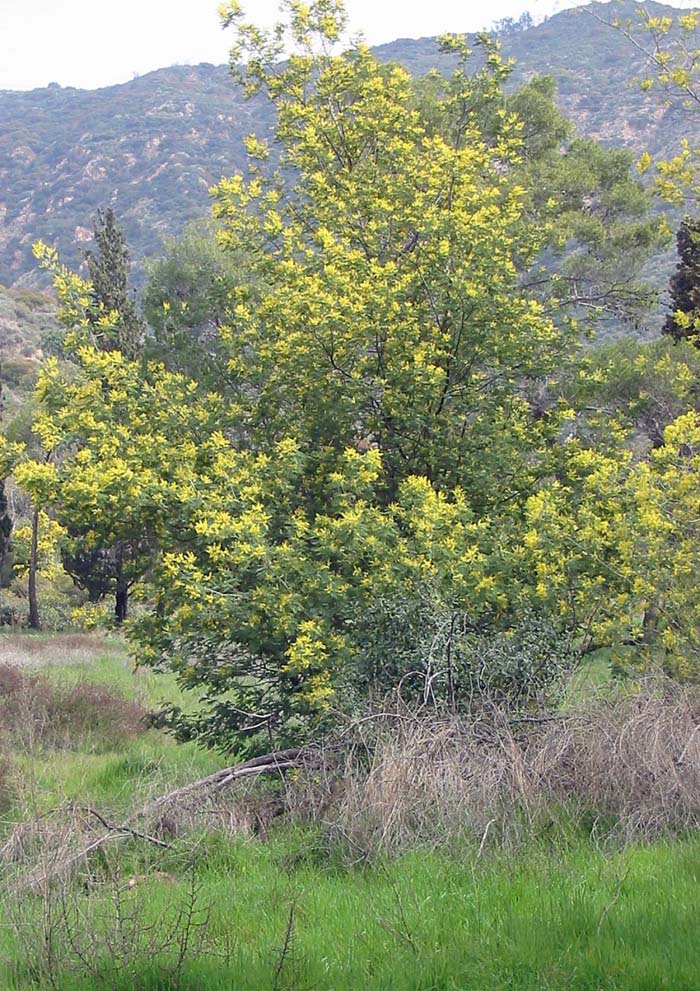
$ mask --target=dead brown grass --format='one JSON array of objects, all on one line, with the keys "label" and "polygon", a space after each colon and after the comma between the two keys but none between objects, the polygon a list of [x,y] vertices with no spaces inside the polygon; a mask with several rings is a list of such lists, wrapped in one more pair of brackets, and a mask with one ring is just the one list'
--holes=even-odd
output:
[{"label": "dead brown grass", "polygon": [[20,633],[8,633],[0,636],[0,664],[22,667],[46,667],[67,663],[91,663],[97,655],[115,651],[115,644],[99,634],[77,633],[53,635],[49,638]]},{"label": "dead brown grass", "polygon": [[248,781],[187,796],[159,807],[160,821],[146,824],[148,829],[180,836],[196,829],[254,833],[264,837],[278,823],[312,824],[320,828],[330,848],[343,847],[351,859],[365,859],[421,847],[449,849],[471,841],[482,852],[491,845],[510,846],[530,841],[535,834],[583,827],[597,836],[624,842],[700,829],[700,694],[667,682],[650,682],[633,695],[593,700],[581,710],[543,717],[519,716],[496,706],[470,718],[412,712],[404,707],[385,707],[349,724],[332,744],[307,750],[302,767],[264,781]]},{"label": "dead brown grass", "polygon": [[40,674],[32,674],[14,665],[0,663],[0,733],[16,745],[19,740],[22,749],[30,752],[37,747],[57,749],[115,750],[148,728],[148,712],[142,705],[117,694],[103,686],[87,681],[70,685],[54,683]]},{"label": "dead brown grass", "polygon": [[307,771],[285,788],[287,815],[296,820],[319,822],[332,843],[342,843],[359,858],[422,846],[449,847],[470,837],[482,848],[491,843],[513,844],[562,822],[627,841],[700,828],[700,696],[673,686],[655,684],[630,697],[597,702],[584,710],[543,720],[517,719],[498,709],[472,719],[417,716],[405,711],[383,712],[357,722],[350,730],[342,759],[337,751],[316,754]]},{"label": "dead brown grass", "polygon": [[[535,835],[556,836],[584,829],[600,840],[621,842],[675,835],[700,828],[700,693],[665,682],[654,682],[627,696],[594,700],[578,711],[545,717],[519,716],[495,707],[469,718],[412,712],[401,707],[374,712],[351,722],[332,744],[304,751],[302,764],[261,781],[246,779],[209,788],[177,789],[173,801],[148,802],[149,812],[123,810],[121,822],[137,826],[138,834],[125,827],[112,832],[156,844],[216,832],[257,834],[263,838],[279,824],[315,825],[326,846],[354,862],[421,848],[462,850],[467,842],[480,858],[489,847],[510,849],[531,842]],[[53,865],[83,863],[96,827],[103,827],[96,844],[104,842],[104,822],[97,813],[71,808],[19,827],[1,855],[0,861],[31,863],[38,847]]]}]

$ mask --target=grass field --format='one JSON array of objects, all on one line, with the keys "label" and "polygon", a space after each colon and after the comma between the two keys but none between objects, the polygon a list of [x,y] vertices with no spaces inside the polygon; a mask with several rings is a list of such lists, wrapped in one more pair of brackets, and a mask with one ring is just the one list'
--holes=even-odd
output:
[{"label": "grass field", "polygon": [[[5,897],[0,932],[0,988],[18,991],[47,987],[62,991],[247,991],[293,989],[300,991],[462,991],[536,991],[696,991],[700,985],[700,836],[625,846],[594,841],[579,828],[549,830],[544,822],[526,844],[509,853],[468,839],[446,851],[417,850],[393,859],[377,858],[372,865],[348,863],[315,826],[271,829],[266,839],[198,830],[161,851],[130,840],[91,866],[94,876]],[[171,742],[158,731],[148,729],[114,748],[43,750],[13,756],[31,779],[40,810],[67,798],[112,811],[129,808],[136,796],[204,774],[220,766],[222,758]],[[59,683],[77,685],[88,679],[147,702],[177,697],[177,685],[140,671],[134,676],[119,644],[99,641],[70,646],[58,639],[30,646],[0,644],[0,664],[13,651],[13,663],[29,665]],[[7,811],[6,833],[19,813],[17,806]]]},{"label": "grass field", "polygon": [[[183,972],[180,988],[217,991],[293,988],[303,991],[471,989],[477,991],[555,989],[638,991],[697,991],[700,968],[698,917],[700,910],[700,842],[687,840],[606,854],[583,842],[564,850],[534,846],[519,858],[475,860],[417,853],[373,869],[341,869],[325,860],[315,847],[313,834],[278,837],[269,842],[232,841],[201,852],[196,872],[199,912],[206,912],[209,947],[198,950]],[[150,960],[145,936],[142,956],[136,939],[129,949],[135,960],[121,960],[126,974],[112,974],[105,955],[103,978],[69,973],[55,985],[63,989],[163,989],[177,986],[166,978],[173,954]],[[177,866],[165,859],[159,865],[162,875],[129,893],[126,906],[136,906],[143,925],[160,919],[189,894],[189,880],[169,878]],[[28,980],[26,965],[5,967],[2,987],[24,989],[40,986]],[[106,896],[84,894],[76,907],[87,914],[86,901]],[[5,944],[5,957],[18,952],[12,934]],[[226,951],[231,959],[218,959],[209,951]]]}]

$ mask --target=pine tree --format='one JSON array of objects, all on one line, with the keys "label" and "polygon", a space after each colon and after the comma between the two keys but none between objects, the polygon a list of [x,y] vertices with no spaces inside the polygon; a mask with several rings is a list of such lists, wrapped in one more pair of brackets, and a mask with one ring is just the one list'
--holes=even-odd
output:
[{"label": "pine tree", "polygon": [[696,347],[700,347],[700,218],[686,217],[681,224],[677,236],[677,251],[680,259],[675,272],[670,281],[671,309],[663,327],[663,333],[672,337],[677,341],[690,340]]},{"label": "pine tree", "polygon": [[114,212],[111,208],[97,211],[94,224],[94,238],[97,252],[85,252],[94,300],[101,310],[108,313],[118,312],[118,320],[106,331],[101,331],[97,323],[92,327],[98,346],[103,350],[118,350],[129,358],[136,358],[141,352],[145,330],[145,324],[138,311],[133,294],[129,287],[130,256],[124,233],[117,224]]}]

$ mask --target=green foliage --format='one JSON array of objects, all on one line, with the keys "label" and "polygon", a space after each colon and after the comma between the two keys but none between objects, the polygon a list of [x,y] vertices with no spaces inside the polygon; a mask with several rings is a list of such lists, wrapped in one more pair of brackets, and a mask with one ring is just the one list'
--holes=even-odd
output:
[{"label": "green foliage", "polygon": [[660,447],[664,442],[664,431],[677,417],[691,409],[697,409],[699,401],[700,357],[695,350],[687,345],[678,347],[666,338],[646,343],[629,339],[587,349],[576,364],[566,371],[560,380],[560,388],[577,415],[570,434],[599,449],[618,450],[623,446],[631,446],[641,456],[646,455],[651,447]]},{"label": "green foliage", "polygon": [[[220,181],[215,194],[218,248],[190,233],[158,267],[147,297],[162,344],[172,330],[196,342],[208,321],[220,324],[215,357],[225,360],[225,395],[206,392],[213,380],[200,357],[161,351],[168,367],[98,346],[118,339],[120,310],[59,264],[51,249],[36,249],[55,276],[75,361],[70,371],[49,361],[39,381],[35,429],[51,461],[26,460],[15,472],[21,485],[71,531],[66,550],[102,579],[108,554],[118,553],[121,578],[137,585],[153,609],[130,625],[137,658],[176,671],[183,686],[202,693],[201,710],[169,713],[176,734],[227,749],[258,749],[314,736],[364,697],[394,688],[458,708],[491,691],[523,705],[555,681],[571,656],[558,628],[570,620],[543,591],[545,575],[532,576],[528,502],[567,464],[560,437],[574,424],[574,413],[551,385],[576,348],[574,316],[585,284],[611,276],[616,253],[642,254],[660,234],[625,157],[568,137],[569,127],[553,106],[551,81],[532,82],[510,99],[502,90],[511,70],[489,38],[480,38],[475,68],[462,38],[446,37],[442,47],[458,65],[449,80],[433,75],[416,87],[403,68],[378,63],[364,45],[334,54],[345,21],[341,6],[323,1],[291,9],[289,23],[266,36],[229,9],[239,35],[234,57],[247,90],[265,97],[276,114],[276,171],[263,171],[270,149],[257,137],[247,139],[248,173]],[[283,43],[295,52],[281,69],[275,62]],[[529,647],[539,637],[552,643],[538,654]]]},{"label": "green foliage", "polygon": [[164,255],[146,262],[146,283],[143,293],[143,313],[154,335],[146,343],[147,356],[164,362],[170,370],[184,373],[204,386],[222,391],[228,388],[225,352],[221,345],[218,331],[226,319],[230,303],[230,297],[236,285],[245,282],[246,261],[239,253],[223,250],[216,237],[217,228],[209,217],[186,225],[180,238],[167,238],[164,243]]},{"label": "green foliage", "polygon": [[568,616],[570,622],[591,634],[595,642],[613,646],[613,661],[619,668],[640,670],[659,665],[674,676],[696,680],[700,669],[700,620],[695,593],[695,565],[697,541],[698,453],[700,430],[697,411],[678,416],[665,430],[663,444],[652,451],[648,459],[636,460],[631,451],[601,453],[573,442],[569,445],[567,473],[529,499],[527,510],[531,528],[525,539],[538,580],[537,592],[542,602]]}]

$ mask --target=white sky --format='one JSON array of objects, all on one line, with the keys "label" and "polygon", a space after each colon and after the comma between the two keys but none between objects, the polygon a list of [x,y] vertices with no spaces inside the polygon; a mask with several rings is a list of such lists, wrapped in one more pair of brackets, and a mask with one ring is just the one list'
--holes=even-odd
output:
[{"label": "white sky", "polygon": [[[219,0],[0,0],[0,89],[29,89],[55,82],[65,86],[93,88],[126,81],[151,70],[177,63],[226,62],[230,43],[227,33],[221,30],[216,12]],[[369,43],[375,44],[403,37],[422,37],[448,31],[473,31],[489,26],[494,20],[530,11],[536,19],[559,8],[576,6],[586,0],[345,0],[353,31],[361,30]],[[278,0],[242,0],[248,18],[259,23],[271,23],[277,13]],[[674,0],[678,6],[685,5],[684,0]]]}]

